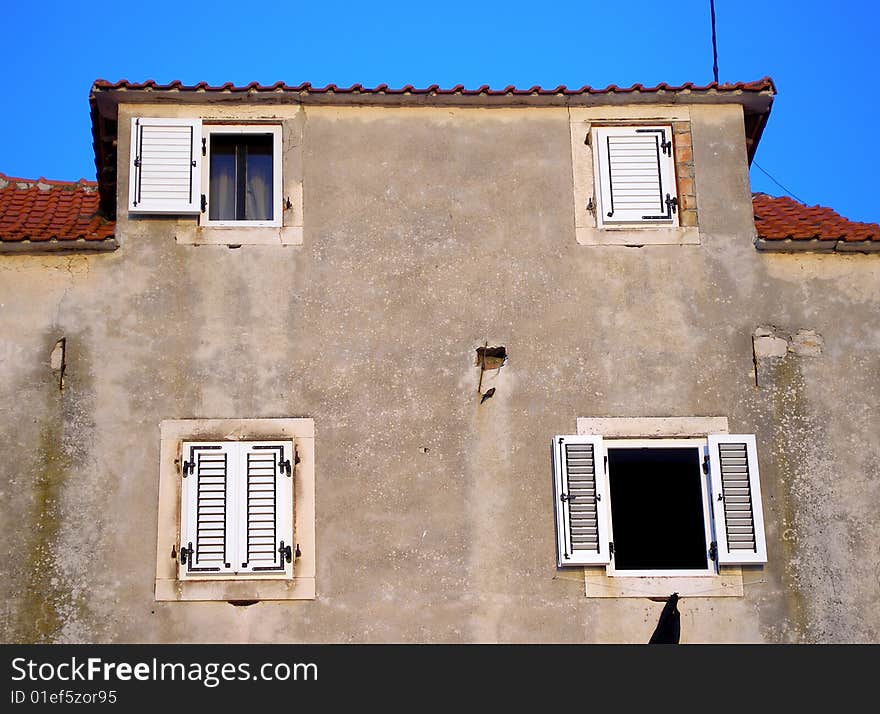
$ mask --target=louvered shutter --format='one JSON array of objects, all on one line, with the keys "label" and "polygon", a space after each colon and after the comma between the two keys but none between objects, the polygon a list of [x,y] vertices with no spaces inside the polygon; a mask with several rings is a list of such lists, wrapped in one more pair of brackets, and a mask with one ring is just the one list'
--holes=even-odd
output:
[{"label": "louvered shutter", "polygon": [[596,127],[593,131],[593,147],[598,178],[596,184],[600,202],[600,219],[602,224],[633,224],[644,223],[668,225],[677,225],[677,196],[671,126],[631,126],[627,127]]},{"label": "louvered shutter", "polygon": [[180,573],[182,578],[232,572],[235,564],[233,560],[234,536],[233,499],[236,465],[234,444],[219,442],[184,442],[182,449],[181,467],[182,481],[180,564]]},{"label": "louvered shutter", "polygon": [[201,145],[202,127],[200,119],[133,118],[132,123],[132,133],[129,184],[130,188],[129,212],[134,213],[198,214],[201,208]]},{"label": "louvered shutter", "polygon": [[708,444],[714,521],[719,564],[735,564],[766,563],[767,558],[755,435],[709,435]]},{"label": "louvered shutter", "polygon": [[239,572],[292,574],[296,546],[293,541],[293,445],[291,441],[243,443],[240,464],[242,478],[238,489],[239,499],[238,508],[240,528],[237,536],[240,558],[235,567]]},{"label": "louvered shutter", "polygon": [[557,544],[557,563],[560,567],[593,564],[606,564],[610,562],[608,530],[607,493],[602,436],[555,436],[552,445]]}]

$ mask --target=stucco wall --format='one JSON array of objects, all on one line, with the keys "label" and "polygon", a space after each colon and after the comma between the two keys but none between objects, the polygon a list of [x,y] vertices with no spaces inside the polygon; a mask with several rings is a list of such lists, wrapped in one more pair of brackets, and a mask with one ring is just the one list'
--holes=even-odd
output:
[{"label": "stucco wall", "polygon": [[[880,641],[880,429],[880,256],[760,254],[756,252],[740,108],[691,106],[701,245],[632,248],[577,245],[575,235],[569,114],[564,108],[494,109],[271,108],[303,146],[285,165],[286,176],[303,175],[302,246],[192,246],[174,242],[190,219],[128,219],[122,199],[117,229],[121,250],[99,256],[1,256],[0,265],[0,501],[6,550],[0,582],[4,641],[194,642],[363,642],[390,641],[645,642],[663,605],[644,599],[586,599],[581,570],[556,570],[549,437],[575,431],[577,416],[727,416],[733,432],[757,432],[769,550],[768,566],[744,570],[743,598],[685,598],[681,603],[683,641]],[[162,603],[153,601],[160,422],[168,418],[313,417],[316,426],[317,600],[235,607],[225,603]],[[768,324],[789,332],[812,328],[824,338],[823,354],[759,360],[756,386],[752,332]],[[509,364],[482,384],[497,387],[493,399],[479,405],[474,349],[486,342],[507,346]],[[120,107],[120,128],[132,114],[186,115],[187,107]],[[52,346],[66,337],[64,390],[48,364]],[[120,196],[127,196],[128,132],[120,131]]]}]

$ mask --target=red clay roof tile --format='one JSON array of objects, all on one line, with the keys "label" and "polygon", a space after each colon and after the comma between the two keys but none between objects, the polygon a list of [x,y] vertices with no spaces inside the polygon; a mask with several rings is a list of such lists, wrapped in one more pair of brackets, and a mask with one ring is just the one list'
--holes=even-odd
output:
[{"label": "red clay roof tile", "polygon": [[856,242],[867,241],[880,241],[880,225],[874,223],[854,222],[843,217],[830,208],[821,206],[806,206],[788,197],[774,197],[761,193],[753,195],[753,205],[757,232],[759,239],[770,241],[790,240],[797,241],[811,240]]},{"label": "red clay roof tile", "polygon": [[366,94],[461,95],[472,96],[481,94],[491,96],[516,95],[568,95],[589,94],[677,92],[693,91],[702,92],[712,90],[723,92],[738,91],[752,92],[775,91],[775,87],[769,76],[750,82],[696,84],[689,82],[676,86],[662,83],[649,88],[637,83],[628,87],[609,85],[603,88],[594,88],[588,85],[577,88],[569,88],[562,84],[553,88],[531,87],[523,90],[510,85],[502,89],[494,90],[487,85],[469,90],[460,84],[444,90],[435,84],[421,89],[409,84],[395,90],[384,83],[372,88],[357,84],[346,88],[331,84],[318,88],[309,83],[290,85],[280,81],[270,85],[262,85],[257,82],[237,86],[230,82],[213,86],[203,81],[193,85],[185,85],[179,79],[163,85],[151,80],[139,83],[123,79],[116,82],[99,79],[94,82],[93,89],[112,90],[166,90],[220,92],[290,92],[316,94],[334,93],[339,94]]},{"label": "red clay roof tile", "polygon": [[55,181],[40,178],[35,180],[10,177],[0,173],[0,244],[49,241],[61,243],[84,240],[92,244],[114,239],[115,223],[97,214],[99,199],[96,182],[81,180],[77,182]]}]

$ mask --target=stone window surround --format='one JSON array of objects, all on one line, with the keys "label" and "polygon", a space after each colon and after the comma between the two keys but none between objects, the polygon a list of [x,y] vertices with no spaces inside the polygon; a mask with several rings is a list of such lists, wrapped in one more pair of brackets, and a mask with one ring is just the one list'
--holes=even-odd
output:
[{"label": "stone window surround", "polygon": [[[673,245],[700,245],[698,223],[690,112],[688,107],[648,107],[644,108],[595,107],[569,109],[576,239],[579,244],[596,246]],[[592,147],[584,143],[593,126],[636,126],[650,124],[672,124],[676,178],[679,203],[679,227],[645,225],[597,227],[596,217],[586,209],[591,199],[597,204],[594,185],[594,165]]]},{"label": "stone window surround", "polygon": [[[315,475],[314,420],[305,418],[270,418],[266,419],[191,419],[162,421],[160,427],[160,455],[158,521],[155,592],[156,601],[227,601],[310,600],[316,598],[315,511]],[[267,579],[251,576],[221,580],[179,580],[177,560],[171,558],[172,549],[179,553],[181,475],[179,471],[180,444],[184,441],[244,441],[261,439],[293,439],[299,461],[294,470],[294,542],[299,545],[301,553],[295,564],[294,577],[288,580]]]},{"label": "stone window surround", "polygon": [[[718,575],[682,576],[633,576],[608,576],[605,565],[584,566],[585,594],[589,598],[657,597],[667,597],[675,591],[682,597],[743,597],[743,566],[720,566]],[[702,438],[712,433],[719,434],[729,434],[729,426],[727,417],[619,417],[599,418],[577,417],[577,435],[597,434],[609,441],[616,439],[649,439]]]}]

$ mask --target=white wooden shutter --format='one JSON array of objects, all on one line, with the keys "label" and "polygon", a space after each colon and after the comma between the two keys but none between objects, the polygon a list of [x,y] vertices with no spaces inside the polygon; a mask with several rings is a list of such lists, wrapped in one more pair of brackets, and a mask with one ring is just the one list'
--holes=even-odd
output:
[{"label": "white wooden shutter", "polygon": [[293,540],[293,476],[294,454],[292,441],[241,443],[240,467],[242,476],[238,490],[238,520],[241,525],[237,535],[239,560],[234,564],[239,572],[292,575],[296,546]]},{"label": "white wooden shutter", "polygon": [[132,118],[132,131],[129,182],[129,212],[136,213],[196,214],[201,211],[201,147],[202,125],[200,119]]},{"label": "white wooden shutter", "polygon": [[563,435],[554,437],[552,446],[557,545],[557,563],[559,567],[595,564],[606,564],[610,562],[608,527],[607,493],[602,436]]},{"label": "white wooden shutter", "polygon": [[235,455],[234,444],[219,442],[184,442],[182,446],[181,463],[182,498],[181,505],[182,523],[179,561],[181,578],[210,576],[234,571],[234,534],[235,528],[231,500],[235,479]]},{"label": "white wooden shutter", "polygon": [[722,434],[708,436],[708,444],[714,521],[719,564],[731,564],[766,563],[767,558],[755,435]]},{"label": "white wooden shutter", "polygon": [[648,223],[674,226],[678,225],[674,154],[672,140],[672,126],[595,127],[593,131],[594,166],[597,178],[595,182],[599,199],[599,225]]}]

